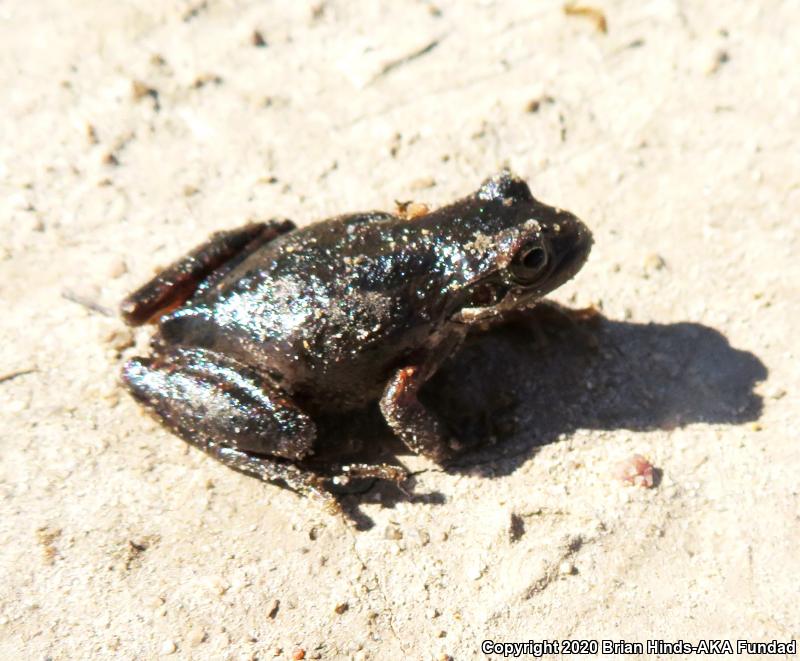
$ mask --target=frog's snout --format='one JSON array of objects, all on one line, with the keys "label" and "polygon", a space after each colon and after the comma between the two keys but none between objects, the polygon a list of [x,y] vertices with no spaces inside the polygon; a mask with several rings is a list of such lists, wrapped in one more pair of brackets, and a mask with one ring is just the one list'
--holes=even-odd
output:
[{"label": "frog's snout", "polygon": [[556,287],[572,278],[582,267],[589,255],[593,242],[592,234],[586,225],[576,217],[571,214],[564,212],[564,216],[559,223],[559,231],[549,237],[556,264],[554,271],[551,276]]}]

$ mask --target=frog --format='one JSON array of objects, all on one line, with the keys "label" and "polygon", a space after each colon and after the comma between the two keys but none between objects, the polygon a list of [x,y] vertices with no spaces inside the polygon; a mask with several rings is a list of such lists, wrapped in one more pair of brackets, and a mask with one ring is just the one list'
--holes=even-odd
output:
[{"label": "frog", "polygon": [[130,358],[122,368],[122,381],[134,398],[173,433],[229,467],[268,482],[279,482],[300,494],[320,500],[327,511],[341,511],[331,483],[356,478],[374,478],[402,483],[408,476],[404,468],[390,464],[342,464],[325,473],[310,466],[318,439],[317,419],[328,414],[355,412],[375,402],[391,432],[412,452],[443,465],[461,448],[457,435],[438,413],[420,401],[420,389],[472,332],[482,331],[534,308],[545,296],[575,276],[587,259],[593,242],[591,231],[572,213],[536,200],[525,181],[505,169],[483,181],[476,191],[446,206],[409,213],[373,211],[341,215],[299,227],[287,219],[256,222],[218,232],[161,271],[120,303],[121,318],[130,325],[156,324],[148,355]]}]

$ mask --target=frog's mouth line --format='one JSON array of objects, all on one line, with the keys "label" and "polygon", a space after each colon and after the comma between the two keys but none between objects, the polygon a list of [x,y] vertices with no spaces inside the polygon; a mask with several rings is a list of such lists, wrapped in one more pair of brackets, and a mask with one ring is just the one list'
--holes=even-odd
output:
[{"label": "frog's mouth line", "polygon": [[576,219],[577,226],[571,231],[551,240],[550,254],[557,257],[541,276],[530,282],[521,284],[508,277],[506,272],[502,271],[475,286],[464,305],[451,319],[456,323],[469,324],[495,318],[507,312],[531,308],[548,294],[575,276],[587,260],[592,244],[592,234]]},{"label": "frog's mouth line", "polygon": [[[583,265],[588,255],[587,244],[579,244],[567,251],[548,273],[540,281],[538,286],[510,287],[488,282],[476,289],[469,304],[457,312],[451,319],[456,323],[469,324],[492,319],[512,310],[522,310],[533,307],[548,294],[576,275]],[[589,239],[588,246],[592,245]]]},{"label": "frog's mouth line", "polygon": [[542,298],[544,294],[535,289],[505,289],[500,297],[491,303],[484,305],[475,305],[463,308],[451,318],[453,322],[464,324],[470,324],[485,320],[489,320],[501,315],[505,312],[533,307]]}]

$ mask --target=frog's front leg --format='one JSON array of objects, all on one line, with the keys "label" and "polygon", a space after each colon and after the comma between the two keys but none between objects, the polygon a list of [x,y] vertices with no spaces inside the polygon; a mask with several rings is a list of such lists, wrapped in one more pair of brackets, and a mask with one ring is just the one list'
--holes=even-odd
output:
[{"label": "frog's front leg", "polygon": [[397,370],[390,379],[380,401],[380,410],[390,427],[409,449],[434,461],[440,463],[448,458],[452,450],[458,447],[445,422],[437,415],[422,404],[418,398],[419,391],[429,375],[422,367],[408,366]]},{"label": "frog's front leg", "polygon": [[295,229],[295,225],[290,221],[271,221],[267,223],[251,223],[233,230],[217,232],[204,242],[160,272],[151,280],[124,299],[120,307],[121,314],[126,323],[136,326],[150,322],[164,314],[179,307],[192,297],[204,281],[213,274],[220,275],[226,271],[225,266],[236,262],[282,234]]},{"label": "frog's front leg", "polygon": [[145,405],[170,429],[182,438],[231,468],[267,481],[279,480],[300,493],[322,500],[330,511],[339,509],[335,498],[323,488],[323,478],[292,463],[311,453],[316,431],[313,421],[280,389],[254,370],[226,356],[202,348],[174,348],[151,358],[134,358],[124,366],[123,380],[136,399]]}]

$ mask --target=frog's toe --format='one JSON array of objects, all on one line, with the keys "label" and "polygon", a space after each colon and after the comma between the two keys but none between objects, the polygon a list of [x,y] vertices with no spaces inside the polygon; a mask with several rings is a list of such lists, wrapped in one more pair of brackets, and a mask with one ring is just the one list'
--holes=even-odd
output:
[{"label": "frog's toe", "polygon": [[319,503],[328,514],[342,514],[341,506],[335,495],[325,488],[325,479],[315,473],[280,459],[261,456],[227,447],[216,446],[205,450],[227,466],[240,472],[268,482],[278,481],[284,484],[290,489]]},{"label": "frog's toe", "polygon": [[370,464],[354,463],[341,466],[339,470],[333,479],[336,481],[343,482],[351,478],[375,478],[394,482],[399,485],[408,479],[408,472],[402,467],[390,464]]}]

